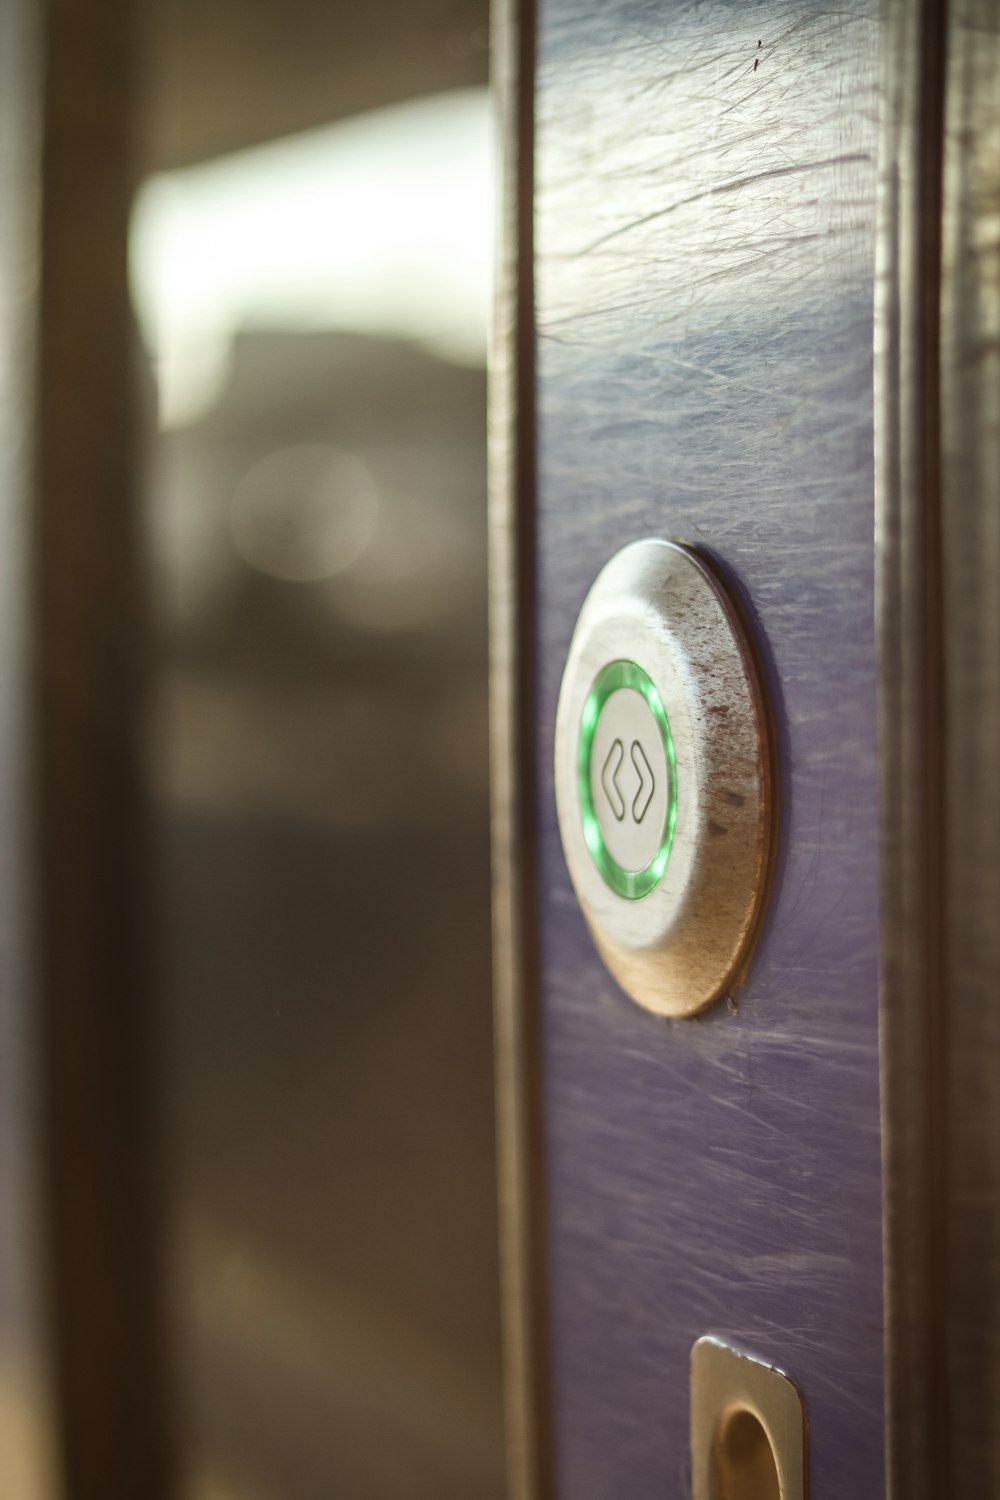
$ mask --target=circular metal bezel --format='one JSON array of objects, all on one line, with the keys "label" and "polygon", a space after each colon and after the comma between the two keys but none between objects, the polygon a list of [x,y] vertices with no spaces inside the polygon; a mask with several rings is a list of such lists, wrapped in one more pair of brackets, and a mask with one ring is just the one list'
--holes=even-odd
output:
[{"label": "circular metal bezel", "polygon": [[[571,644],[558,704],[555,740],[555,784],[561,836],[572,882],[601,954],[623,989],[643,1007],[664,1016],[695,1014],[742,980],[764,908],[774,830],[774,795],[769,723],[756,665],[738,613],[705,563],[692,550],[673,542],[645,540],[627,546],[607,563],[585,600]],[[590,825],[580,770],[587,709],[602,674],[614,663],[631,663],[652,685],[664,709],[673,756],[674,815],[663,867],[643,894],[621,893],[604,877],[586,836]]]}]

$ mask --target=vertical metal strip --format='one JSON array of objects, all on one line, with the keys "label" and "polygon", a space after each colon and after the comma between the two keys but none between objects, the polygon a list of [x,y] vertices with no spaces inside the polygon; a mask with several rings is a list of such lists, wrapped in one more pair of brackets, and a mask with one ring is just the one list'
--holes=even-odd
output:
[{"label": "vertical metal strip", "polygon": [[883,69],[876,324],[876,528],[882,829],[882,968],[880,988],[880,1039],[883,1145],[888,1495],[894,1500],[938,1500],[950,1492],[947,1411],[947,1055],[944,681],[940,557],[939,354],[944,45],[943,0],[885,0],[882,31]]},{"label": "vertical metal strip", "polygon": [[941,353],[943,575],[947,695],[947,824],[950,1112],[949,1117],[949,1357],[952,1466],[949,1485],[939,1495],[1000,1495],[1000,987],[1000,441],[1000,7],[995,0],[950,0],[948,14]]},{"label": "vertical metal strip", "polygon": [[496,304],[490,367],[490,611],[491,745],[496,1087],[508,1477],[512,1500],[540,1500],[550,1492],[544,1288],[539,996],[537,980],[534,785],[535,764],[534,565],[535,394],[533,292],[533,232],[534,8],[530,0],[500,0],[493,10],[494,91],[499,113],[501,204]]},{"label": "vertical metal strip", "polygon": [[32,0],[7,0],[0,8],[0,1425],[0,1490],[21,1500],[48,1500],[54,1493],[52,1446],[55,1430],[54,1405],[43,1312],[45,1290],[40,1266],[41,1172],[36,1140],[38,1111],[26,873],[31,829],[26,803],[31,766],[26,741],[30,594],[27,579],[31,517],[32,384],[35,359],[35,300],[38,248],[37,181],[41,95],[40,18]]}]

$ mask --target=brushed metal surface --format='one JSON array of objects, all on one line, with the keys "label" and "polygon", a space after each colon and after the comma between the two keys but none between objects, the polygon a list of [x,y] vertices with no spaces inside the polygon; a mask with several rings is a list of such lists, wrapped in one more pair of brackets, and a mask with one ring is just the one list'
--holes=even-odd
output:
[{"label": "brushed metal surface", "polygon": [[[704,562],[692,550],[649,538],[626,546],[605,565],[587,596],[575,628],[560,692],[555,732],[554,773],[561,837],[569,872],[600,953],[626,993],[650,1011],[661,1016],[691,1016],[743,981],[765,900],[773,830],[772,759],[764,700],[751,652],[734,609]],[[578,784],[578,759],[585,705],[599,672],[617,660],[636,664],[659,692],[669,721],[673,764],[660,755],[654,780],[663,789],[668,778],[676,784],[676,811],[666,863],[654,886],[638,899],[626,899],[609,886],[588,848]],[[652,722],[652,716],[637,692],[610,697],[598,720],[594,748],[617,697],[633,697]],[[655,761],[659,732],[654,723],[648,756]],[[667,799],[662,789],[658,828],[664,827]],[[648,857],[655,857],[661,838],[655,829]],[[595,757],[599,768],[610,746]]]},{"label": "brushed metal surface", "polygon": [[946,99],[943,175],[943,290],[941,314],[942,505],[942,577],[945,624],[947,767],[945,782],[949,1017],[948,1100],[950,1128],[946,1217],[949,1249],[948,1404],[952,1421],[948,1491],[955,1495],[1000,1495],[1000,1003],[1000,792],[1000,476],[1000,7],[992,0],[952,0],[948,9]]},{"label": "brushed metal surface", "polygon": [[879,684],[881,899],[880,1021],[884,1180],[887,1462],[887,1489],[893,1500],[933,1500],[949,1491],[946,1330],[946,1268],[944,1083],[947,1068],[944,879],[942,608],[940,580],[939,413],[939,319],[943,54],[942,9],[936,0],[888,0],[883,10],[876,345],[876,521]]},{"label": "brushed metal surface", "polygon": [[489,519],[491,815],[497,1146],[507,1480],[513,1500],[538,1500],[551,1492],[551,1442],[549,1426],[548,1320],[541,1227],[544,1213],[541,1131],[540,1029],[534,791],[535,735],[534,607],[535,515],[535,370],[532,286],[533,238],[535,21],[533,0],[499,0],[492,8],[493,90],[499,125],[501,203],[497,290],[489,370]]},{"label": "brushed metal surface", "polygon": [[[537,791],[556,1493],[570,1497],[687,1495],[687,1356],[695,1337],[708,1332],[740,1341],[789,1371],[810,1407],[812,1464],[827,1493],[874,1498],[883,1488],[882,1329],[876,976],[878,916],[873,554],[872,384],[878,24],[875,4],[766,3],[750,12],[725,0],[672,6],[544,0],[540,10],[537,145],[537,315],[539,346]],[[784,819],[773,898],[738,1016],[719,1006],[697,1024],[656,1020],[631,1006],[596,960],[559,851],[550,767],[559,672],[586,588],[607,555],[638,534],[674,535],[711,549],[722,571],[745,585],[778,722]]]}]

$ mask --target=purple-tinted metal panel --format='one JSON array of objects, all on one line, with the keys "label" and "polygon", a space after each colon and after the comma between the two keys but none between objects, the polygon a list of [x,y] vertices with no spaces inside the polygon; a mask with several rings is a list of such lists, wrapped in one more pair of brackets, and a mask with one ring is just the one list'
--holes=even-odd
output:
[{"label": "purple-tinted metal panel", "polygon": [[[814,1494],[865,1500],[883,1493],[880,1146],[877,1068],[877,832],[873,614],[873,320],[878,36],[873,2],[766,1],[750,9],[723,0],[540,0],[536,286],[539,341],[538,577],[540,874],[548,1237],[557,1490],[563,1500],[661,1500],[688,1495],[688,1353],[696,1336],[715,1332],[782,1366],[801,1386],[808,1406]],[[778,869],[769,915],[745,989],[698,1020],[662,1022],[627,1001],[601,965],[571,891],[556,828],[551,762],[556,696],[575,617],[593,577],[615,549],[642,535],[675,537],[709,549],[745,596],[768,668],[778,729],[782,809]]]}]

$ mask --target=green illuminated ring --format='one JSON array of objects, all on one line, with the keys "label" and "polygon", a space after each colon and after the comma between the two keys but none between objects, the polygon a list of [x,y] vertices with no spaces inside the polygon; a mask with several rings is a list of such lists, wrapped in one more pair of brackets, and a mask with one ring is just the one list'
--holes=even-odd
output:
[{"label": "green illuminated ring", "polygon": [[[639,666],[621,658],[605,666],[594,681],[583,707],[578,745],[577,772],[584,838],[598,871],[611,890],[625,899],[636,900],[648,895],[660,880],[667,866],[675,830],[677,811],[675,750],[665,707],[653,682]],[[662,834],[655,856],[643,869],[633,872],[620,865],[608,850],[594,806],[591,785],[591,755],[598,720],[605,704],[612,694],[622,689],[632,689],[640,694],[649,708],[660,731],[668,777],[667,801]]]}]

